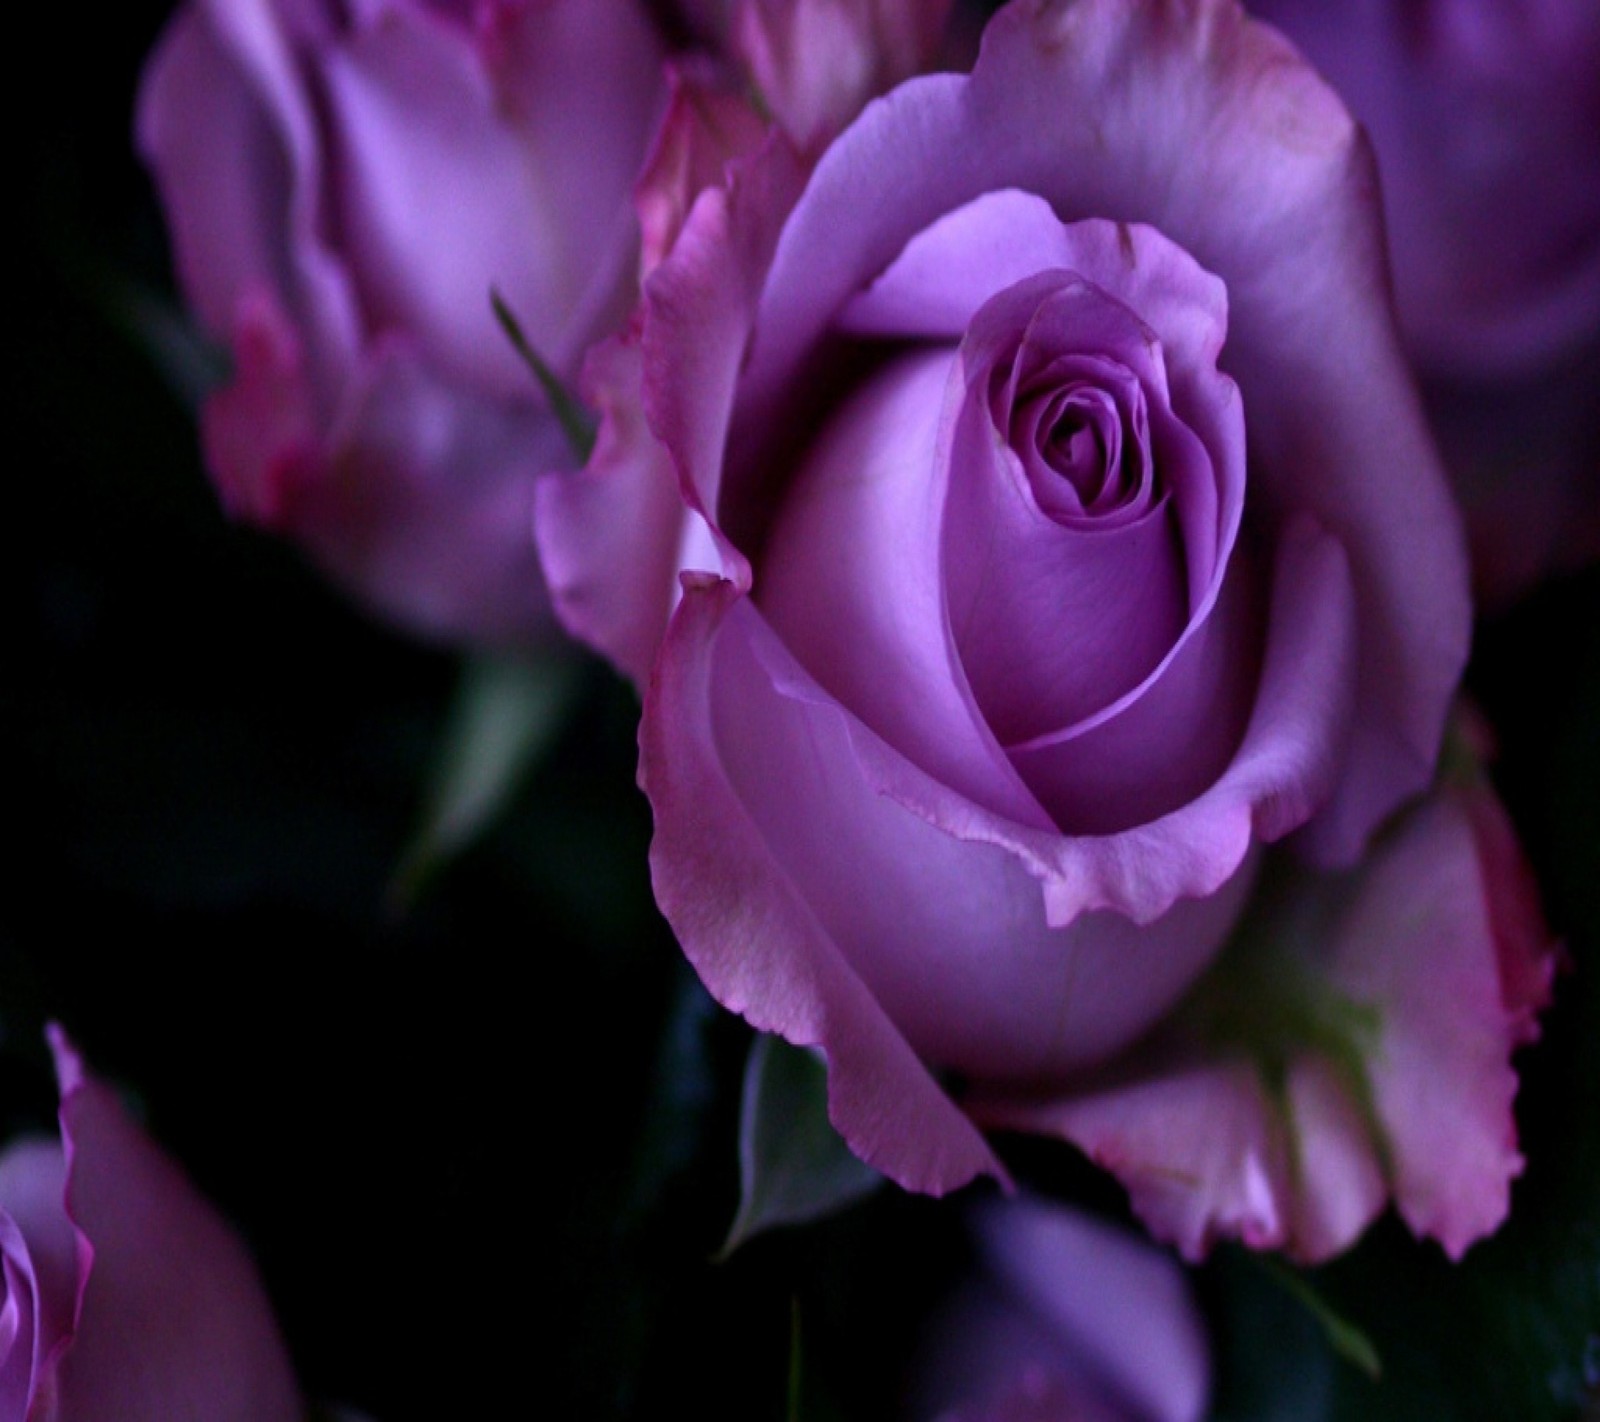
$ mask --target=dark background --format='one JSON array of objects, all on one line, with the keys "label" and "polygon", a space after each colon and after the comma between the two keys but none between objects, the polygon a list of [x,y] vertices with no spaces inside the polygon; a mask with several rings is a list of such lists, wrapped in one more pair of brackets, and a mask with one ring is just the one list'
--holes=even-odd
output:
[{"label": "dark background", "polygon": [[[733,1213],[736,1081],[748,1034],[700,999],[649,899],[647,808],[633,787],[633,696],[591,665],[558,742],[499,827],[402,912],[390,892],[458,677],[457,661],[365,622],[283,548],[223,520],[198,463],[191,417],[140,345],[133,297],[170,292],[161,224],[127,136],[137,69],[169,7],[132,3],[32,19],[16,72],[37,68],[41,96],[16,123],[23,258],[12,266],[10,472],[4,528],[4,669],[0,689],[11,824],[0,909],[0,1125],[49,1127],[54,1091],[38,1029],[58,1017],[99,1070],[127,1087],[154,1132],[251,1241],[309,1393],[361,1406],[379,1422],[545,1410],[572,1417],[657,1416],[669,1399],[704,1417],[782,1417],[793,1303],[801,1313],[811,1414],[888,1418],[920,1305],[963,1258],[947,1210],[885,1195],[824,1228],[757,1241],[723,1267],[707,1263]],[[1200,1278],[1223,1358],[1223,1404],[1232,1418],[1569,1417],[1600,1374],[1600,1023],[1594,968],[1600,900],[1600,581],[1593,574],[1556,583],[1482,629],[1472,680],[1501,734],[1500,776],[1575,964],[1541,1046],[1524,1055],[1523,1140],[1530,1162],[1509,1229],[1454,1271],[1391,1224],[1316,1282],[1379,1346],[1390,1378],[1379,1391],[1332,1357],[1319,1331],[1256,1266],[1227,1254]],[[1117,1209],[1116,1195],[1060,1151],[1039,1150],[1026,1171]]]}]

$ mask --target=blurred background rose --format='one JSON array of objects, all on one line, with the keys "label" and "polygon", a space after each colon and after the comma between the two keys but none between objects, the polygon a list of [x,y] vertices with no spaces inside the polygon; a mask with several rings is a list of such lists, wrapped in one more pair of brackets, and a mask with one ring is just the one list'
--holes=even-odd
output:
[{"label": "blurred background rose", "polygon": [[17,1141],[0,1154],[0,1246],[6,1270],[5,1329],[0,1334],[0,1416],[11,1422],[164,1422],[186,1416],[217,1422],[300,1422],[305,1412],[284,1345],[246,1249],[172,1161],[132,1123],[111,1089],[92,1076],[63,1032],[49,1029],[60,1092],[60,1138]]},{"label": "blurred background rose", "polygon": [[[883,1193],[839,1219],[758,1239],[721,1266],[707,1264],[736,1206],[735,1121],[746,1038],[677,980],[677,950],[652,909],[644,862],[649,814],[633,786],[636,703],[601,677],[502,828],[456,862],[405,915],[387,897],[456,680],[455,661],[366,620],[288,549],[224,519],[197,456],[192,418],[159,376],[148,351],[152,295],[172,301],[164,223],[129,136],[137,75],[172,7],[138,0],[95,13],[33,6],[17,48],[58,106],[26,130],[12,222],[26,244],[16,286],[13,501],[0,526],[6,668],[0,687],[13,823],[0,898],[0,1126],[54,1132],[56,1087],[38,1026],[57,1014],[102,1074],[137,1089],[147,1127],[248,1240],[307,1392],[349,1400],[376,1422],[501,1415],[537,1371],[540,1405],[566,1416],[658,1418],[690,1398],[703,1417],[783,1419],[794,1303],[799,1302],[807,1419],[897,1416],[896,1357],[909,1364],[929,1300],[976,1265],[944,1207]],[[1314,1319],[1257,1267],[1224,1252],[1195,1279],[1218,1353],[1218,1417],[1318,1415],[1352,1422],[1575,1417],[1582,1395],[1600,1210],[1600,974],[1590,971],[1600,934],[1600,745],[1600,577],[1557,581],[1481,633],[1472,678],[1502,742],[1496,772],[1578,970],[1561,984],[1543,1042],[1521,1059],[1520,1134],[1528,1161],[1507,1229],[1456,1267],[1383,1224],[1315,1285],[1372,1336],[1386,1368],[1381,1389],[1334,1356]],[[1029,1179],[1115,1216],[1124,1204],[1063,1146],[1019,1152]],[[517,961],[536,964],[537,994],[509,989]],[[557,1299],[556,1321],[536,1330],[533,1295]],[[534,1165],[524,1167],[507,1144],[532,1137]]]},{"label": "blurred background rose", "polygon": [[1210,1340],[1177,1262],[1136,1235],[1040,1200],[1020,1197],[973,1211],[980,1267],[953,1293],[928,1330],[916,1414],[921,1422],[1197,1422],[1206,1415],[1211,1387]]},{"label": "blurred background rose", "polygon": [[205,332],[228,349],[231,372],[203,409],[205,459],[230,513],[291,539],[371,608],[426,636],[515,645],[554,635],[531,541],[533,477],[575,461],[557,415],[490,310],[497,289],[545,363],[571,383],[587,344],[620,323],[633,299],[638,246],[630,193],[662,102],[661,43],[636,0],[500,0],[472,6],[404,0],[350,7],[277,0],[193,0],[170,23],[147,66],[138,109],[138,140],[164,202],[180,284]]},{"label": "blurred background rose", "polygon": [[1434,426],[1468,512],[1479,592],[1496,603],[1533,586],[1541,576],[1600,558],[1600,8],[1587,0],[1252,0],[1252,8],[1285,30],[1341,93],[1370,134],[1377,151],[1398,305],[1424,385]]}]

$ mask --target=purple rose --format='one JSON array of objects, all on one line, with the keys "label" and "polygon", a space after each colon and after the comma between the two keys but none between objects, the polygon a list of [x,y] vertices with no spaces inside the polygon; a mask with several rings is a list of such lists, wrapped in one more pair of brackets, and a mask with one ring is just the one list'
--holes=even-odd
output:
[{"label": "purple rose", "polygon": [[1370,134],[1377,150],[1401,317],[1421,363],[1436,373],[1501,377],[1534,371],[1600,334],[1600,10],[1589,0],[1252,0],[1252,8],[1285,31],[1336,87]]},{"label": "purple rose", "polygon": [[377,610],[426,635],[519,644],[547,633],[550,618],[530,534],[534,476],[571,462],[558,422],[491,313],[490,290],[497,289],[553,370],[570,377],[585,346],[617,324],[634,297],[638,239],[630,194],[663,93],[657,40],[631,0],[490,0],[481,4],[389,0],[341,6],[296,0],[192,0],[175,18],[147,68],[139,103],[138,137],[166,204],[180,283],[204,327],[233,352],[233,378],[206,403],[202,428],[207,462],[230,512],[295,540],[331,575]]},{"label": "purple rose", "polygon": [[0,1422],[167,1422],[189,1416],[212,1422],[302,1422],[304,1410],[285,1349],[248,1252],[177,1168],[127,1117],[113,1092],[90,1076],[62,1032],[51,1030],[61,1095],[59,1142],[23,1141],[0,1153],[0,1252],[5,1290],[0,1312]]},{"label": "purple rose", "polygon": [[[1298,851],[1322,862],[1351,862],[1386,815],[1429,782],[1469,623],[1462,541],[1389,318],[1374,179],[1364,142],[1340,103],[1280,37],[1224,0],[1143,5],[1027,2],[992,20],[974,73],[913,79],[867,109],[825,152],[808,180],[780,140],[698,199],[670,253],[649,279],[634,328],[596,359],[607,422],[590,467],[541,489],[541,543],[562,613],[644,683],[641,777],[657,818],[652,863],[657,899],[712,993],[757,1025],[826,1053],[832,1119],[858,1154],[907,1187],[940,1191],[1000,1166],[946,1086],[1053,1082],[1108,1059],[1157,1023],[1216,955],[1248,898],[1262,845],[1295,831]],[[675,568],[683,591],[667,622]]]},{"label": "purple rose", "polygon": [[1205,1416],[1210,1385],[1210,1365],[1204,1328],[1180,1267],[1149,1244],[1088,1216],[1034,1199],[989,1203],[974,1215],[983,1270],[953,1297],[929,1332],[914,1415],[923,1422],[1196,1422]]},{"label": "purple rose", "polygon": [[1337,88],[1371,135],[1378,156],[1399,313],[1413,354],[1426,379],[1430,413],[1467,513],[1477,587],[1494,600],[1523,590],[1546,572],[1600,557],[1600,92],[1600,8],[1590,0],[1253,0],[1253,8],[1286,31]]}]

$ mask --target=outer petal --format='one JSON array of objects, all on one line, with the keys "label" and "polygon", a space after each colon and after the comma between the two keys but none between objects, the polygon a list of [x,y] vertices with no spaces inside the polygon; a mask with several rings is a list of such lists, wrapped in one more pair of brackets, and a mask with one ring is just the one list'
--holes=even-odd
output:
[{"label": "outer petal", "polygon": [[[1445,790],[1407,816],[1362,869],[1343,876],[1304,876],[1245,931],[1251,937],[1158,1035],[1101,1077],[1048,1097],[1028,1099],[992,1092],[967,1103],[984,1123],[1062,1135],[1119,1176],[1151,1230],[1197,1258],[1217,1237],[1234,1236],[1257,1248],[1280,1247],[1307,1263],[1325,1260],[1351,1244],[1389,1198],[1416,1233],[1436,1238],[1454,1258],[1505,1219],[1510,1181],[1521,1169],[1510,1105],[1517,1086],[1509,1055],[1531,1033],[1531,1014],[1547,994],[1551,957],[1537,908],[1527,899],[1520,861],[1510,874],[1503,822],[1486,788],[1468,785]],[[1477,832],[1474,820],[1487,815],[1498,821],[1488,838]]]},{"label": "outer petal", "polygon": [[359,340],[358,318],[346,271],[326,244],[322,203],[325,158],[308,96],[296,71],[290,38],[272,0],[214,3],[201,2],[179,13],[147,66],[140,90],[137,123],[139,145],[156,176],[170,224],[179,275],[203,322],[217,335],[230,334],[240,300],[263,290],[277,299],[304,328],[308,357],[324,378],[336,378],[353,356]]},{"label": "outer petal", "polygon": [[[1309,511],[1345,543],[1354,573],[1360,624],[1359,682],[1348,764],[1310,842],[1322,854],[1349,859],[1383,815],[1426,782],[1435,760],[1445,711],[1465,657],[1469,621],[1465,561],[1457,524],[1390,322],[1372,163],[1357,131],[1333,96],[1273,31],[1249,23],[1231,0],[1171,0],[1132,8],[1118,0],[1022,0],[992,20],[973,76],[913,80],[871,108],[826,153],[778,248],[763,300],[740,427],[763,428],[828,321],[934,219],[997,187],[1017,187],[1043,195],[1065,221],[1089,216],[1151,223],[1228,283],[1231,333],[1225,365],[1242,387],[1263,512]],[[894,175],[894,202],[859,201]]]},{"label": "outer petal", "polygon": [[1207,1339],[1182,1271],[1171,1258],[1128,1233],[1079,1213],[1032,1199],[987,1202],[975,1215],[984,1275],[961,1291],[934,1329],[928,1345],[929,1367],[921,1389],[929,1404],[917,1415],[932,1417],[937,1402],[965,1401],[956,1417],[972,1422],[1196,1422],[1205,1414],[1210,1378]]},{"label": "outer petal", "polygon": [[[787,169],[777,214],[762,208],[771,186],[750,187],[743,177],[748,157],[769,141],[768,127],[741,97],[721,89],[716,73],[704,65],[672,69],[669,106],[634,194],[643,236],[642,267],[648,277],[678,246],[679,235],[689,228],[682,258],[691,273],[652,285],[627,331],[593,351],[584,373],[584,395],[602,417],[596,447],[585,471],[545,479],[538,495],[538,543],[557,614],[569,632],[601,652],[642,688],[677,595],[677,567],[720,569],[731,554],[719,548],[700,512],[705,505],[697,480],[713,495],[721,470],[709,438],[696,446],[705,467],[679,466],[646,422],[646,361],[667,375],[683,360],[731,401],[728,360],[738,360],[754,299],[753,286],[798,181],[798,170]],[[646,343],[646,328],[674,325],[673,309],[692,299],[679,293],[682,284],[713,303],[735,298],[709,321],[728,343],[726,351],[714,351],[708,328],[695,324],[686,351],[661,353],[659,331]],[[737,227],[744,263],[726,271],[692,271],[707,244]],[[663,415],[655,417],[680,430],[682,417],[676,410]]]},{"label": "outer petal", "polygon": [[1485,859],[1468,799],[1488,798],[1490,815],[1499,811],[1486,789],[1476,788],[1432,801],[1407,820],[1378,858],[1337,938],[1331,981],[1354,999],[1381,1004],[1384,1036],[1368,1064],[1373,1105],[1386,1139],[1396,1206],[1415,1232],[1438,1239],[1452,1258],[1499,1226],[1509,1207],[1509,1183],[1522,1169],[1511,1108],[1518,1083],[1509,1052],[1531,1032],[1531,1005],[1544,997],[1528,980],[1548,982],[1550,957],[1539,918],[1515,884],[1516,899],[1504,898],[1508,875],[1503,841]]},{"label": "outer petal", "polygon": [[648,275],[671,251],[699,192],[724,182],[729,164],[754,154],[765,140],[768,126],[744,96],[730,89],[714,66],[687,62],[672,66],[668,72],[670,100],[634,194],[642,232],[641,267]]},{"label": "outer petal", "polygon": [[337,150],[334,184],[341,228],[372,331],[411,332],[448,376],[505,396],[528,389],[527,373],[494,323],[488,290],[498,288],[545,356],[559,371],[569,369],[620,292],[633,257],[630,191],[659,100],[659,69],[653,37],[636,7],[613,0],[500,6],[484,40],[421,6],[393,0],[321,57]]},{"label": "outer petal", "polygon": [[1504,807],[1485,783],[1469,781],[1456,792],[1471,828],[1480,866],[1491,931],[1497,951],[1502,1002],[1509,1016],[1513,1040],[1518,1044],[1533,1042],[1541,1035],[1537,1017],[1550,1005],[1558,953],[1553,951],[1550,930],[1544,919],[1538,886]]},{"label": "outer petal", "polygon": [[830,1066],[830,1116],[853,1150],[907,1188],[943,1193],[983,1173],[1005,1173],[973,1126],[934,1082],[773,857],[729,782],[717,754],[710,688],[716,643],[733,614],[748,616],[732,583],[704,580],[688,583],[648,691],[641,730],[641,783],[656,810],[657,828],[650,855],[656,898],[695,967],[717,999],[758,1027],[822,1049]]},{"label": "outer petal", "polygon": [[0,1258],[4,1271],[4,1297],[0,1304],[0,1418],[53,1417],[58,1392],[57,1367],[73,1338],[93,1249],[69,1221],[63,1206],[65,1163],[61,1148],[53,1142],[26,1141],[11,1145],[0,1159]]},{"label": "outer petal", "polygon": [[1029,1201],[991,1205],[980,1217],[980,1234],[994,1270],[1064,1337],[1073,1338],[1114,1394],[1135,1404],[1138,1415],[1156,1422],[1196,1422],[1205,1412],[1209,1373],[1207,1341],[1183,1274],[1173,1261],[1128,1235],[1091,1219]]},{"label": "outer petal", "polygon": [[556,418],[542,408],[515,401],[498,401],[471,388],[444,382],[406,345],[394,343],[353,374],[328,434],[317,429],[301,344],[276,307],[263,300],[243,303],[236,335],[234,377],[202,409],[202,436],[206,457],[228,512],[297,541],[329,575],[377,613],[425,635],[515,646],[549,631],[550,614],[532,535],[535,479],[569,458]]},{"label": "outer petal", "polygon": [[1295,1175],[1282,1199],[1289,1218],[1289,1248],[1296,1258],[1314,1262],[1334,1256],[1354,1241],[1385,1207],[1389,1187],[1381,1157],[1382,1139],[1376,1132],[1362,1091],[1354,1088],[1348,1072],[1326,1059],[1309,1053],[1291,1063],[1282,1087],[1281,1109],[1293,1152]]},{"label": "outer petal", "polygon": [[702,570],[728,574],[743,590],[749,587],[749,563],[727,537],[720,498],[729,432],[762,284],[784,219],[799,194],[805,173],[790,145],[774,133],[753,161],[730,168],[726,186],[701,192],[674,246],[671,260],[658,266],[646,283],[642,305],[645,409],[651,430],[671,454],[685,505],[711,525],[722,567]]},{"label": "outer petal", "polygon": [[1191,1261],[1199,1260],[1219,1238],[1234,1237],[1259,1250],[1284,1246],[1290,1234],[1286,1208],[1294,1169],[1288,1144],[1253,1068],[1244,1062],[1215,1065],[1180,1061],[1070,1095],[1032,1101],[986,1094],[969,1101],[970,1110],[988,1127],[1054,1135],[1073,1141],[1128,1189],[1133,1208],[1156,1237],[1174,1245]]},{"label": "outer petal", "polygon": [[58,1030],[52,1038],[62,1090],[61,1121],[68,1162],[66,1213],[95,1247],[77,1338],[61,1361],[61,1422],[170,1422],[179,1417],[203,1417],[209,1422],[301,1422],[303,1411],[287,1355],[251,1262],[241,1244],[171,1162],[133,1126],[110,1091],[85,1075],[77,1055]]},{"label": "outer petal", "polygon": [[532,640],[548,627],[549,613],[532,532],[535,480],[567,459],[565,440],[554,417],[541,408],[502,402],[441,380],[404,345],[380,350],[352,387],[314,469],[300,469],[284,491],[280,527],[297,539],[330,575],[375,609],[424,634],[512,645]]},{"label": "outer petal", "polygon": [[735,41],[758,89],[787,131],[801,147],[815,152],[847,125],[868,100],[917,72],[933,60],[951,7],[950,0],[744,0],[737,15]]},{"label": "outer petal", "polygon": [[263,289],[242,295],[231,327],[234,367],[230,381],[209,397],[201,413],[201,437],[206,461],[228,513],[266,528],[281,528],[290,485],[320,460],[320,437],[315,395],[301,340],[278,303]]},{"label": "outer petal", "polygon": [[600,334],[620,327],[632,300],[632,282],[617,280],[637,251],[638,234],[632,207],[633,187],[667,99],[662,47],[647,6],[630,0],[493,0],[476,13],[492,16],[482,30],[485,56],[504,108],[524,133],[531,161],[539,172],[544,204],[567,217],[548,252],[559,268],[577,273],[575,322],[553,339],[578,352]]},{"label": "outer petal", "polygon": [[608,657],[638,688],[644,686],[676,597],[680,547],[686,528],[700,519],[684,509],[670,456],[646,426],[641,401],[642,362],[636,330],[595,348],[586,364],[583,394],[602,419],[595,448],[584,470],[541,477],[536,492],[536,535],[543,570],[557,614],[569,632]]},{"label": "outer petal", "polygon": [[[627,539],[630,567],[655,568],[674,558],[682,568],[728,575],[743,589],[749,586],[749,563],[721,529],[719,505],[728,430],[762,280],[780,228],[801,188],[805,171],[782,135],[768,134],[758,161],[731,161],[724,185],[700,191],[674,241],[671,256],[651,272],[637,316],[641,363],[640,392],[636,403],[619,354],[599,357],[597,380],[618,379],[614,404],[595,388],[608,422],[583,480],[562,480],[548,497],[553,506],[568,504],[543,540],[577,631],[638,679],[653,654],[652,630],[664,625],[674,594],[657,586],[661,602],[641,608],[597,591],[619,575],[614,541],[576,534],[580,526],[628,529],[635,521],[637,491],[652,487],[669,460],[687,516],[674,528],[668,518],[647,517],[637,530],[644,540]],[[643,436],[634,421],[640,407],[659,446]]]}]

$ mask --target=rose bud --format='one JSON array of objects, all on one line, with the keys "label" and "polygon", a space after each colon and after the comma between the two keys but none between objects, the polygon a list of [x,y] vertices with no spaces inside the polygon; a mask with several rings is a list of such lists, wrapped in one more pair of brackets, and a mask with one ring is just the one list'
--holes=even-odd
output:
[{"label": "rose bud", "polygon": [[1119,1229],[1072,1210],[1028,1198],[991,1202],[975,1213],[982,1272],[957,1293],[930,1330],[914,1414],[922,1422],[1197,1422],[1205,1416],[1210,1386],[1210,1363],[1204,1329],[1181,1269],[1168,1257]]},{"label": "rose bud", "polygon": [[1294,833],[1293,852],[1323,865],[1353,864],[1389,814],[1428,785],[1469,638],[1464,543],[1391,320],[1374,174],[1364,140],[1339,101],[1281,37],[1225,0],[1150,5],[1027,2],[995,16],[972,74],[916,78],[865,109],[808,176],[778,140],[698,199],[625,338],[603,348],[606,422],[589,467],[540,487],[541,540],[561,610],[573,626],[646,684],[640,778],[656,814],[652,866],[657,899],[710,991],[757,1026],[822,1050],[830,1066],[830,1117],[857,1154],[905,1187],[941,1192],[1001,1166],[960,1102],[963,1092],[1064,1081],[1115,1056],[1161,1021],[1217,955],[1249,898],[1264,846]]},{"label": "rose bud", "polygon": [[1377,152],[1399,312],[1411,349],[1425,376],[1431,416],[1467,511],[1478,587],[1496,600],[1522,590],[1546,572],[1600,557],[1600,41],[1600,7],[1588,0],[1254,0],[1253,8],[1286,32],[1335,86],[1370,133]]},{"label": "rose bud", "polygon": [[0,1422],[171,1422],[178,1418],[204,1418],[208,1422],[303,1422],[304,1408],[267,1299],[245,1247],[172,1162],[129,1119],[112,1091],[89,1075],[65,1035],[53,1028],[50,1035],[60,1088],[60,1142],[15,1142],[0,1157],[0,1254],[5,1270],[4,1326],[0,1328]]},{"label": "rose bud", "polygon": [[557,416],[490,309],[496,290],[540,356],[559,378],[574,379],[583,349],[616,326],[636,293],[637,231],[629,196],[663,97],[658,40],[631,0],[487,0],[479,4],[392,0],[363,6],[307,6],[283,0],[190,0],[169,26],[143,77],[137,135],[166,207],[179,281],[203,328],[232,352],[232,377],[206,402],[201,425],[206,461],[230,513],[296,541],[326,572],[372,608],[421,634],[510,646],[548,636],[552,626],[530,533],[534,476],[575,462]]}]

